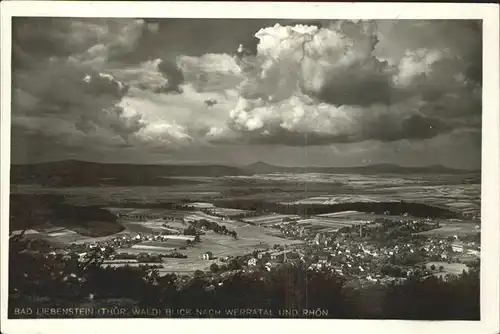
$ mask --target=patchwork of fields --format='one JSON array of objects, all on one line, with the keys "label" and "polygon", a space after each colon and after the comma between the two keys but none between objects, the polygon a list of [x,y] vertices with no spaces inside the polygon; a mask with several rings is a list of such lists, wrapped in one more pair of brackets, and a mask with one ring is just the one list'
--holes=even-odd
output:
[{"label": "patchwork of fields", "polygon": [[268,215],[260,216],[242,219],[246,222],[257,225],[264,226],[273,224],[281,222],[285,219],[299,219],[300,217],[296,215],[273,214]]},{"label": "patchwork of fields", "polygon": [[[142,252],[157,253],[168,253],[175,249],[180,253],[189,256],[186,258],[163,258],[163,268],[159,271],[164,273],[173,272],[188,273],[199,269],[206,270],[213,263],[218,260],[206,260],[202,259],[202,255],[207,252],[211,252],[215,258],[244,255],[256,250],[262,250],[271,247],[276,244],[285,245],[292,245],[301,244],[303,241],[283,239],[269,234],[270,230],[263,227],[248,224],[236,221],[226,220],[222,221],[220,218],[198,213],[193,214],[187,214],[187,218],[197,215],[216,221],[219,225],[224,226],[238,233],[238,239],[235,239],[230,236],[217,234],[211,231],[207,231],[201,238],[201,242],[181,250],[178,248],[186,245],[186,241],[182,239],[154,242],[147,241],[133,246],[129,248],[120,249],[120,252],[132,254],[137,254]],[[115,264],[112,266],[119,266],[124,264]]]},{"label": "patchwork of fields", "polygon": [[[292,220],[317,231],[335,231],[345,226],[371,221],[376,218],[405,218],[398,216],[388,216],[354,211],[330,213],[307,217],[293,215],[268,213],[254,216],[248,211],[233,208],[215,207],[211,202],[218,199],[267,201],[279,203],[308,204],[332,204],[356,202],[381,202],[404,201],[443,207],[477,216],[480,214],[480,182],[469,182],[464,176],[456,175],[362,175],[309,173],[305,174],[273,174],[233,177],[213,177],[191,178],[194,183],[157,187],[75,187],[51,188],[28,185],[11,185],[11,193],[16,194],[63,194],[69,204],[89,206],[94,205],[103,207],[115,214],[125,214],[131,217],[145,215],[155,216],[159,219],[131,219],[119,222],[126,228],[122,232],[110,236],[95,238],[87,237],[66,228],[57,228],[32,232],[50,240],[64,244],[100,242],[122,234],[179,233],[187,227],[189,221],[205,219],[237,232],[237,240],[227,235],[220,235],[209,231],[201,237],[202,242],[179,252],[186,254],[188,258],[164,258],[164,271],[188,272],[198,269],[206,269],[213,261],[202,260],[202,254],[209,251],[216,257],[241,255],[278,244],[294,245],[301,242],[273,236],[272,226],[285,220]],[[440,220],[441,228],[421,233],[429,235],[450,235],[479,232],[479,219],[458,221]],[[168,252],[186,246],[186,240],[170,238],[170,240],[158,242],[147,241],[118,251],[131,253],[150,252]],[[194,211],[160,209],[162,203],[186,201],[190,201]],[[203,209],[213,210],[215,216],[199,211]],[[140,208],[155,205],[159,208]],[[222,215],[223,219],[215,215]]]}]

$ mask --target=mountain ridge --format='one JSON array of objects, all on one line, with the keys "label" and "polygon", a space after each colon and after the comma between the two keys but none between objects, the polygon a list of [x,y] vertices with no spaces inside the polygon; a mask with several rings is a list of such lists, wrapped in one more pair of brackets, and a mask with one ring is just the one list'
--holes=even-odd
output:
[{"label": "mountain ridge", "polygon": [[481,171],[479,170],[470,170],[451,168],[438,164],[423,166],[401,166],[396,164],[384,163],[361,166],[341,167],[323,167],[313,166],[301,167],[279,166],[260,161],[242,167],[246,170],[250,170],[259,173],[270,173],[279,171],[286,172],[297,172],[301,171],[330,173],[341,172],[354,171],[358,172],[362,171],[369,172],[392,172],[396,173],[400,172],[445,173],[476,173]]},{"label": "mountain ridge", "polygon": [[246,170],[250,170],[256,168],[293,169],[336,169],[340,170],[357,169],[397,169],[420,170],[439,170],[472,173],[481,171],[478,169],[463,169],[448,167],[438,164],[419,166],[402,166],[397,164],[387,163],[380,163],[368,165],[348,166],[282,166],[269,163],[262,161],[258,161],[249,164],[237,166],[228,164],[216,163],[169,163],[143,164],[123,162],[100,162],[72,159],[50,161],[24,164],[16,164],[12,163],[10,167],[44,166],[66,164],[104,166],[118,166],[122,167],[126,166],[149,167],[191,167],[195,168],[200,167],[215,167],[235,169]]}]

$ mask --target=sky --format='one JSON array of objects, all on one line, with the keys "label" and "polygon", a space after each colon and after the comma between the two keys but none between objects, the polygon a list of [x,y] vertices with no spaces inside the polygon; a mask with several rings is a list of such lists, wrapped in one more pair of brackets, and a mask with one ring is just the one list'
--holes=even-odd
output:
[{"label": "sky", "polygon": [[405,166],[442,165],[455,168],[476,169],[481,165],[482,34],[480,21],[460,20],[377,20],[373,21],[329,20],[304,21],[294,20],[35,18],[13,18],[12,66],[11,159],[12,163],[30,163],[55,160],[74,159],[104,162],[148,163],[213,163],[240,165],[261,161],[284,166],[357,166],[382,163],[393,163]]}]

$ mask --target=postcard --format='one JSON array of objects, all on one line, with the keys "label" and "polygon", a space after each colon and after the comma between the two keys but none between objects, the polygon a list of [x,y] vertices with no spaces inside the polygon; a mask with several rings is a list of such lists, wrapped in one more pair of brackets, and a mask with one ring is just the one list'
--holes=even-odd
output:
[{"label": "postcard", "polygon": [[499,308],[499,79],[498,6],[480,4],[128,2],[27,2],[2,3],[2,197],[2,333],[135,332],[145,329],[192,333],[201,330],[256,331],[298,333],[337,330],[341,332],[376,332],[497,333]]}]

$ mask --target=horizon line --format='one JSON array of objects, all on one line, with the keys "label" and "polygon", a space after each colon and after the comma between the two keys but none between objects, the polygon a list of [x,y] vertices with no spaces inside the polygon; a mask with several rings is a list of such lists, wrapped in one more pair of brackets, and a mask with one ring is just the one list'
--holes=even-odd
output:
[{"label": "horizon line", "polygon": [[15,163],[11,162],[10,166],[19,166],[36,165],[61,162],[67,162],[71,161],[76,162],[87,163],[117,165],[127,165],[150,166],[213,166],[240,167],[238,168],[251,166],[257,164],[264,164],[272,167],[285,168],[336,168],[340,169],[357,168],[361,168],[377,166],[389,166],[401,168],[423,168],[438,167],[452,170],[477,172],[482,170],[482,168],[467,168],[451,167],[440,164],[418,165],[408,166],[395,163],[386,163],[382,162],[363,165],[341,166],[323,166],[313,165],[301,166],[295,165],[291,166],[274,164],[260,160],[251,163],[241,164],[234,163],[212,162],[169,162],[147,163],[123,162],[118,161],[114,162],[95,161],[78,159],[59,159],[55,160],[51,160],[35,162],[21,163]]}]

